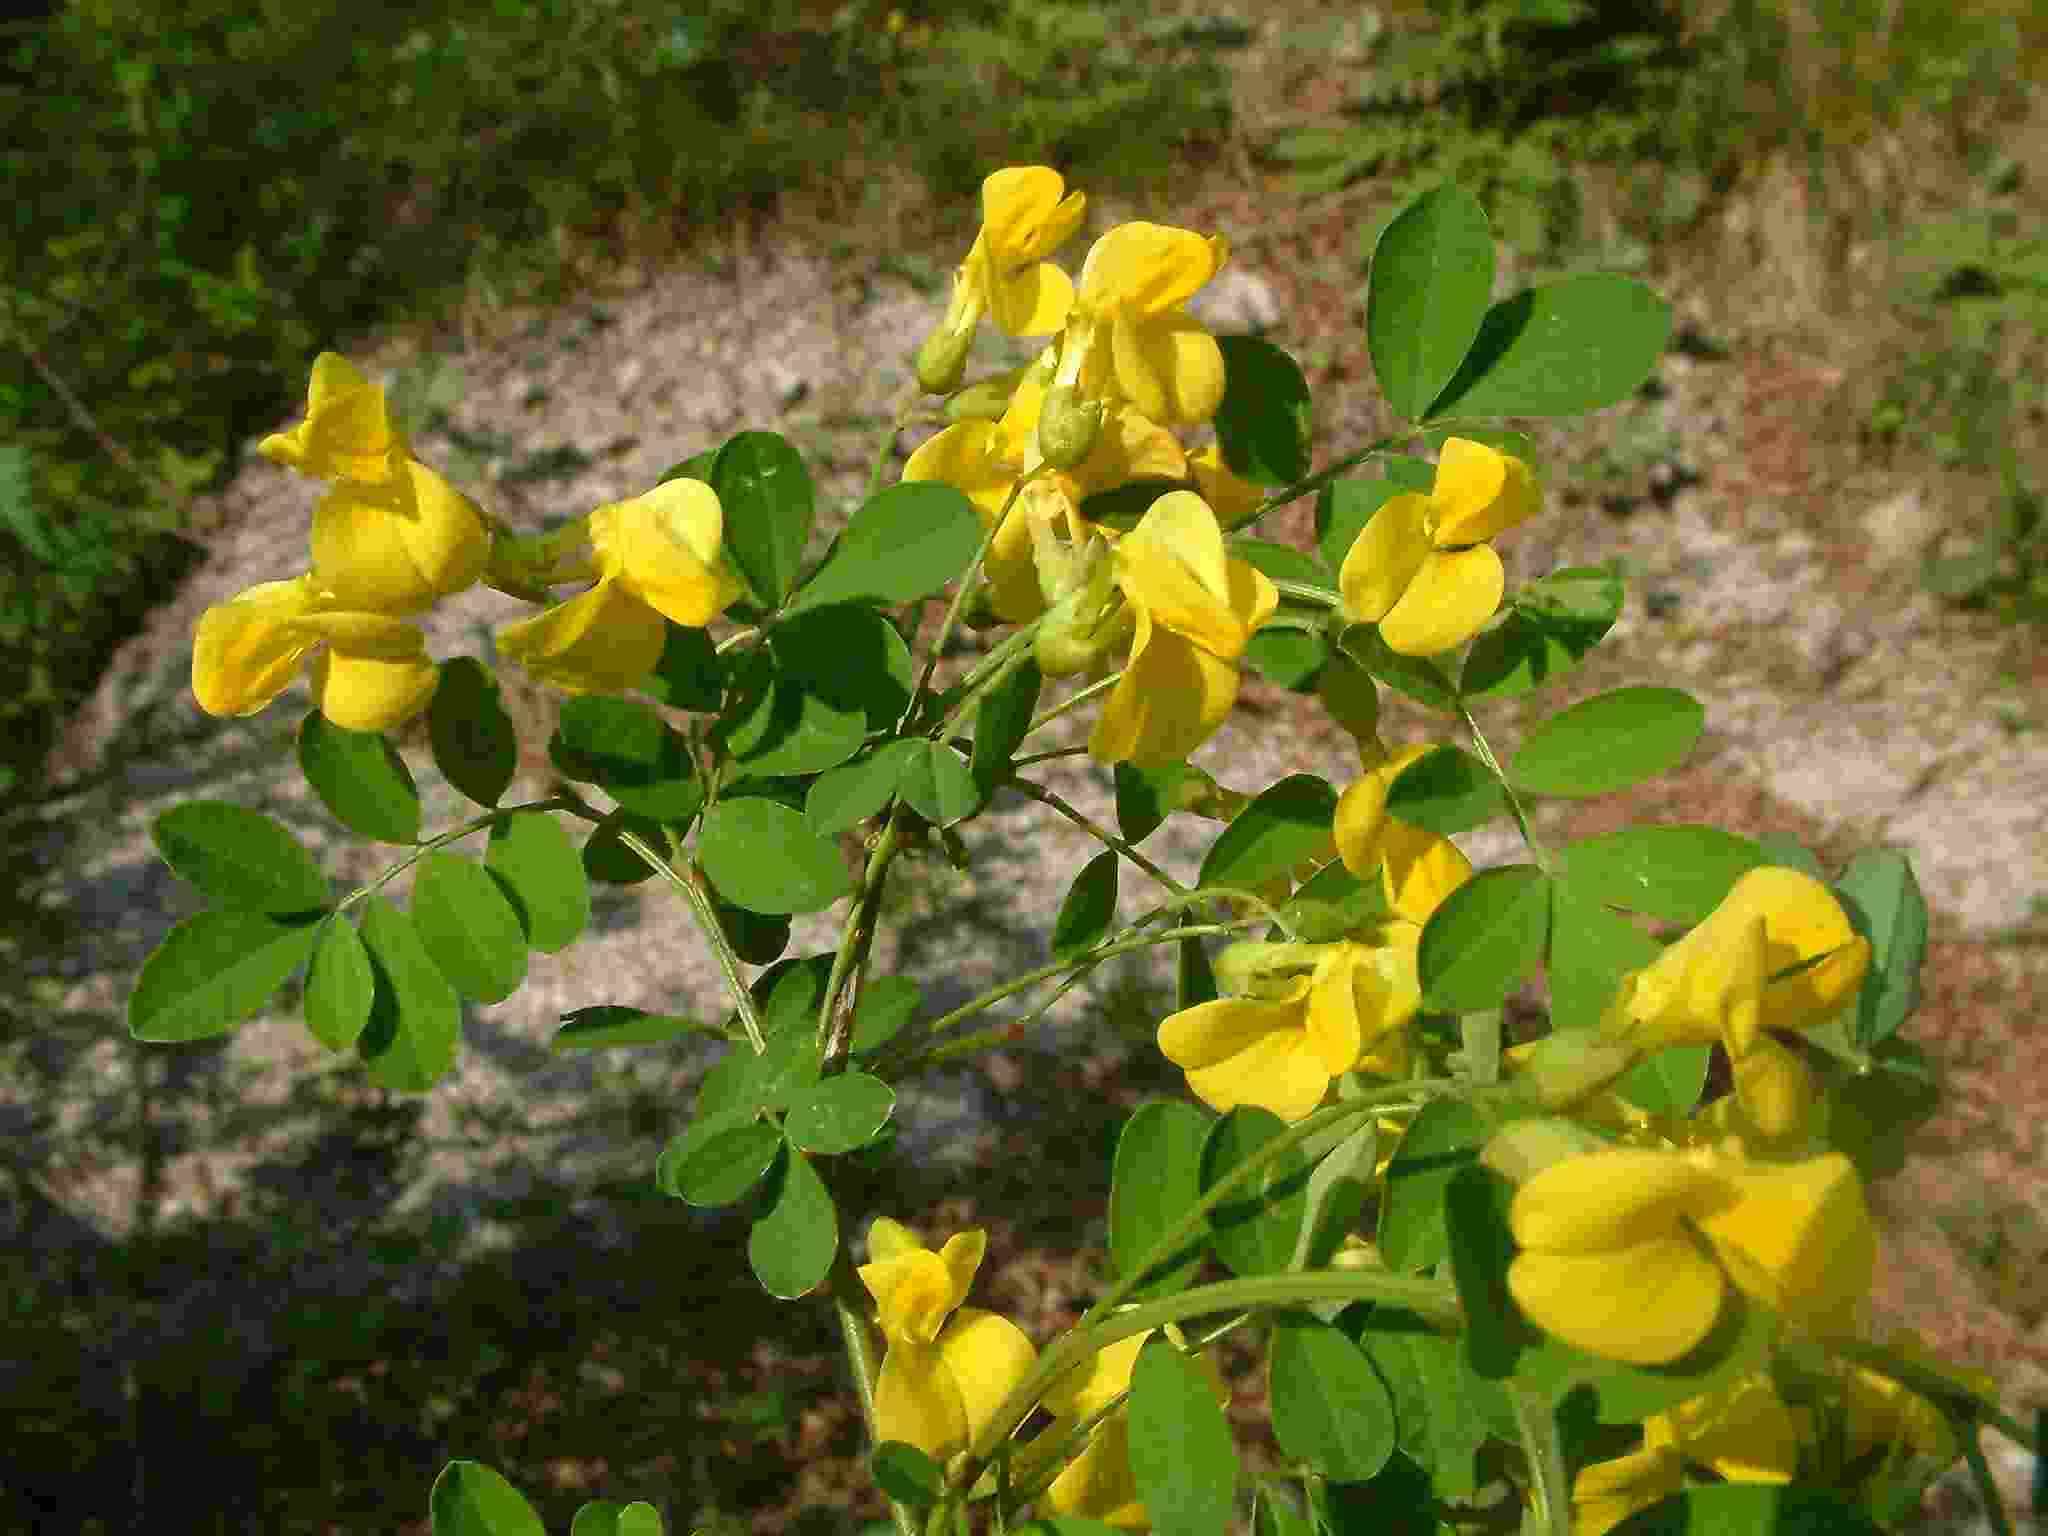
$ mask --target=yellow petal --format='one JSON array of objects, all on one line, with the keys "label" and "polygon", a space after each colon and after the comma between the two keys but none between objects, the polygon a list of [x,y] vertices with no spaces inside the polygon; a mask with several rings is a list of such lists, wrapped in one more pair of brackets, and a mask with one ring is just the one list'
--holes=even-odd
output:
[{"label": "yellow petal", "polygon": [[1333,835],[1346,869],[1360,880],[1370,880],[1378,871],[1385,854],[1383,842],[1387,827],[1386,796],[1392,782],[1408,765],[1432,749],[1433,744],[1423,743],[1404,747],[1349,786],[1340,797],[1333,821]]},{"label": "yellow petal", "polygon": [[312,640],[325,640],[337,650],[367,659],[406,660],[424,655],[424,634],[417,626],[390,615],[362,612],[321,610],[307,613],[291,621],[294,629]]},{"label": "yellow petal", "polygon": [[214,716],[245,716],[262,710],[288,686],[317,639],[292,627],[292,621],[311,609],[317,599],[307,577],[263,583],[244,589],[225,603],[206,608],[195,626],[192,667],[192,690],[201,708]]},{"label": "yellow petal", "polygon": [[258,443],[258,452],[278,463],[314,477],[352,481],[364,486],[398,486],[406,459],[406,443],[388,409],[383,389],[371,383],[341,355],[327,351],[316,358],[311,372],[306,420],[285,433],[268,435]]},{"label": "yellow petal", "polygon": [[[1150,1525],[1149,1515],[1138,1496],[1134,1477],[1129,1466],[1128,1420],[1120,1413],[1103,1423],[1090,1437],[1082,1452],[1065,1468],[1044,1495],[1047,1505],[1058,1514],[1096,1520],[1120,1529],[1141,1530]],[[1074,1426],[1063,1421],[1052,1426],[1047,1435],[1065,1434]]]},{"label": "yellow petal", "polygon": [[1762,1138],[1774,1140],[1788,1138],[1813,1124],[1819,1101],[1817,1085],[1803,1062],[1786,1046],[1766,1035],[1759,1038],[1748,1052],[1731,1062],[1735,1096],[1744,1114]]},{"label": "yellow petal", "polygon": [[1109,411],[1094,447],[1072,474],[1079,491],[1084,496],[1118,488],[1138,479],[1180,480],[1186,477],[1192,464],[1171,432],[1127,405],[1119,405]]},{"label": "yellow petal", "polygon": [[1385,857],[1381,867],[1383,890],[1395,916],[1421,927],[1449,894],[1472,876],[1472,866],[1464,854],[1449,839],[1390,818],[1381,839]]},{"label": "yellow petal", "polygon": [[1752,920],[1762,920],[1766,943],[1764,967],[1770,977],[1803,965],[1807,969],[1768,983],[1764,990],[1762,1027],[1792,1028],[1824,1018],[1849,1001],[1860,984],[1868,962],[1868,943],[1855,933],[1841,905],[1824,883],[1798,870],[1766,866],[1746,872],[1701,927],[1718,933]]},{"label": "yellow petal", "polygon": [[955,1287],[953,1272],[939,1254],[917,1247],[859,1267],[859,1276],[877,1303],[879,1326],[892,1345],[903,1342],[930,1344],[935,1342],[949,1314],[958,1306],[963,1293]]},{"label": "yellow petal", "polygon": [[1708,1467],[1730,1482],[1788,1483],[1798,1474],[1803,1437],[1792,1409],[1778,1396],[1765,1375],[1746,1375],[1729,1386],[1680,1403],[1668,1415],[1685,1458]]},{"label": "yellow petal", "polygon": [[1041,1399],[1045,1407],[1055,1415],[1079,1420],[1091,1416],[1128,1388],[1138,1355],[1151,1330],[1099,1349],[1088,1361],[1061,1376]]},{"label": "yellow petal", "polygon": [[1240,1053],[1214,1065],[1186,1071],[1190,1091],[1221,1114],[1243,1103],[1265,1108],[1289,1124],[1304,1117],[1315,1109],[1327,1092],[1330,1076],[1301,1032],[1268,1034]]},{"label": "yellow petal", "polygon": [[1298,1033],[1305,1027],[1305,1007],[1311,979],[1302,977],[1293,982],[1285,995],[1278,998],[1222,998],[1181,1010],[1163,1020],[1156,1035],[1159,1048],[1170,1061],[1186,1070],[1210,1066],[1246,1051],[1273,1033]]},{"label": "yellow petal", "polygon": [[1155,767],[1182,760],[1209,739],[1227,715],[1238,691],[1239,676],[1234,666],[1168,629],[1153,624],[1145,608],[1136,609],[1134,637],[1129,661],[1103,709],[1089,742],[1090,755],[1105,765],[1127,760],[1139,767]]},{"label": "yellow petal", "polygon": [[436,594],[434,586],[413,559],[406,539],[402,536],[398,516],[387,499],[364,494],[359,486],[345,482],[332,489],[315,508],[310,539],[313,580],[343,609],[400,614],[414,612],[431,604]]},{"label": "yellow petal", "polygon": [[1584,1253],[1622,1249],[1677,1232],[1683,1220],[1733,1200],[1733,1188],[1724,1177],[1673,1151],[1612,1147],[1555,1162],[1522,1184],[1510,1206],[1509,1223],[1516,1241],[1522,1249],[1555,1253]]},{"label": "yellow petal", "polygon": [[1633,1514],[1682,1489],[1682,1458],[1672,1447],[1646,1447],[1637,1452],[1585,1466],[1574,1481],[1572,1493],[1574,1508],[1572,1530],[1579,1536],[1601,1536]]},{"label": "yellow petal", "polygon": [[[1433,496],[1433,540],[1441,547],[1475,544],[1490,539],[1529,519],[1541,508],[1541,491],[1533,471],[1525,462],[1513,456],[1497,455],[1503,473],[1496,493],[1488,502],[1475,504],[1469,501],[1447,505]],[[1446,442],[1445,459],[1450,457],[1450,443]],[[1444,476],[1440,460],[1439,484]]]},{"label": "yellow petal", "polygon": [[907,460],[900,478],[906,482],[935,481],[955,487],[973,502],[986,528],[1001,511],[1019,474],[1019,469],[996,455],[1001,428],[998,423],[977,419],[946,427],[918,447]]},{"label": "yellow petal", "polygon": [[1491,547],[1483,544],[1453,553],[1429,551],[1395,605],[1379,621],[1380,634],[1390,649],[1401,655],[1430,656],[1463,644],[1479,631],[1498,608],[1504,585],[1504,571],[1499,557]]},{"label": "yellow petal", "polygon": [[973,1439],[989,1426],[1005,1398],[1021,1383],[1036,1362],[1035,1348],[1024,1332],[1008,1319],[980,1308],[961,1307],[940,1335],[937,1348],[953,1377],[964,1412],[967,1437]]},{"label": "yellow petal", "polygon": [[588,520],[599,569],[615,571],[622,586],[653,609],[684,627],[702,628],[740,594],[740,585],[720,563],[723,517],[717,495],[707,483],[678,477],[628,501],[599,508]]},{"label": "yellow petal", "polygon": [[1419,977],[1412,943],[1380,947],[1346,941],[1338,946],[1335,956],[1318,967],[1310,998],[1308,1021],[1310,1039],[1324,1065],[1335,1075],[1358,1067],[1371,1049],[1383,1068],[1407,1055],[1403,1043],[1386,1039],[1404,1030],[1420,1008]]},{"label": "yellow petal", "polygon": [[395,727],[426,709],[438,685],[438,669],[422,654],[409,658],[390,659],[375,655],[355,655],[330,649],[316,659],[310,677],[314,705],[333,725],[355,731],[384,731]]},{"label": "yellow petal", "polygon": [[1473,543],[1486,535],[1469,533],[1470,529],[1482,525],[1507,482],[1507,458],[1490,446],[1454,436],[1443,443],[1430,497],[1429,531],[1435,545],[1446,548]]},{"label": "yellow petal", "polygon": [[1079,192],[1064,196],[1064,179],[1048,166],[1007,167],[990,174],[982,184],[983,233],[999,264],[1014,266],[1025,261],[1037,261],[1071,236],[1085,214],[1086,197]]},{"label": "yellow petal", "polygon": [[1538,1327],[1588,1352],[1637,1364],[1658,1364],[1676,1360],[1701,1342],[1713,1328],[1725,1284],[1721,1271],[1685,1236],[1667,1236],[1618,1250],[1579,1254],[1522,1253],[1511,1262],[1507,1277],[1510,1291],[1523,1311]]},{"label": "yellow petal", "polygon": [[1698,1216],[1698,1223],[1739,1287],[1812,1329],[1834,1333],[1852,1331],[1873,1279],[1877,1243],[1857,1173],[1844,1155],[1833,1153],[1792,1165],[1755,1167],[1730,1174],[1738,1196],[1722,1207]]},{"label": "yellow petal", "polygon": [[666,642],[666,629],[662,616],[611,579],[602,580],[590,590],[528,619],[505,626],[497,635],[497,648],[540,680],[572,693],[616,693],[637,686],[657,666]]},{"label": "yellow petal", "polygon": [[867,1239],[867,1251],[870,1262],[879,1263],[924,1246],[922,1240],[914,1230],[892,1218],[878,1216],[871,1223]]},{"label": "yellow petal", "polygon": [[1345,617],[1355,623],[1377,623],[1397,604],[1431,550],[1424,529],[1429,499],[1416,493],[1395,495],[1377,509],[1354,540],[1339,570],[1339,585]]},{"label": "yellow petal", "polygon": [[997,326],[1012,337],[1047,336],[1063,327],[1074,300],[1074,287],[1064,271],[1050,262],[1036,262],[1007,275],[997,274],[992,279],[989,312]]},{"label": "yellow petal", "polygon": [[946,1270],[951,1287],[951,1299],[948,1308],[956,1307],[967,1297],[986,1250],[986,1230],[977,1228],[964,1230],[949,1238],[939,1251],[939,1257]]},{"label": "yellow petal", "polygon": [[1158,316],[1183,304],[1214,276],[1228,255],[1228,244],[1219,237],[1207,239],[1187,230],[1140,221],[1117,226],[1096,241],[1083,264],[1079,302],[1092,311],[1124,311],[1140,317]]},{"label": "yellow petal", "polygon": [[1192,492],[1176,491],[1156,499],[1132,532],[1115,544],[1117,582],[1134,604],[1150,612],[1153,622],[1179,634],[1225,660],[1237,658],[1249,635],[1231,606],[1231,579],[1221,531],[1208,505]]},{"label": "yellow petal", "polygon": [[967,1416],[956,1378],[936,1347],[926,1344],[890,1342],[875,1387],[876,1438],[881,1441],[894,1440],[911,1444],[942,1461],[965,1446],[968,1437]]},{"label": "yellow petal", "polygon": [[412,493],[410,515],[397,515],[399,535],[412,562],[435,597],[447,596],[470,587],[481,577],[489,552],[488,535],[477,507],[429,467],[415,461],[407,461]]},{"label": "yellow petal", "polygon": [[1220,522],[1227,528],[1242,523],[1265,498],[1264,488],[1235,474],[1223,463],[1220,444],[1213,443],[1187,460],[1187,471],[1192,474],[1202,498],[1213,508]]},{"label": "yellow petal", "polygon": [[1194,425],[1212,419],[1225,391],[1225,373],[1221,350],[1214,338],[1191,318],[1177,311],[1149,319],[1119,310],[1111,330],[1112,360],[1117,391],[1146,417],[1178,425]]}]

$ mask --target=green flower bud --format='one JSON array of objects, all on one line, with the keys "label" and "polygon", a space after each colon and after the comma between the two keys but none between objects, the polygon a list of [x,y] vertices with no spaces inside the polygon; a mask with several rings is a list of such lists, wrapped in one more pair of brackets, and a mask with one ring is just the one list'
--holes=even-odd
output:
[{"label": "green flower bud", "polygon": [[973,325],[957,331],[942,325],[925,340],[915,357],[915,373],[920,388],[929,394],[947,395],[959,388],[974,337]]},{"label": "green flower bud", "polygon": [[998,420],[1005,412],[1018,385],[1032,365],[1028,364],[975,382],[954,394],[948,399],[943,409],[944,419],[951,424],[975,419]]},{"label": "green flower bud", "polygon": [[1072,384],[1056,384],[1047,393],[1041,411],[1038,427],[1038,447],[1043,458],[1057,469],[1071,470],[1086,459],[1099,437],[1105,412],[1100,401],[1080,399]]}]

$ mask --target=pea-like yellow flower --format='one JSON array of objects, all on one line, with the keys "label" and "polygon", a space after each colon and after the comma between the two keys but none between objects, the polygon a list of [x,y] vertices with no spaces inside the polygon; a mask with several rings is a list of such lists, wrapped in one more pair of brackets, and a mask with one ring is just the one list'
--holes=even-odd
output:
[{"label": "pea-like yellow flower", "polygon": [[1228,714],[1239,687],[1238,661],[1251,635],[1273,614],[1279,599],[1272,582],[1246,562],[1226,554],[1222,531],[1208,505],[1192,492],[1177,491],[1157,499],[1135,528],[1114,545],[1114,572],[1135,626],[1128,661],[1091,736],[1089,750],[1099,763],[1129,761],[1143,768],[1183,759],[1210,737]]},{"label": "pea-like yellow flower", "polygon": [[1509,1223],[1520,1251],[1508,1270],[1508,1284],[1517,1303],[1537,1326],[1588,1352],[1639,1364],[1663,1364],[1689,1352],[1711,1332],[1729,1282],[1811,1332],[1826,1333],[1853,1327],[1857,1308],[1869,1290],[1875,1262],[1875,1237],[1856,1171],[1839,1153],[1785,1165],[1752,1164],[1713,1153],[1610,1148],[1556,1162],[1523,1183],[1510,1208]]},{"label": "pea-like yellow flower", "polygon": [[358,731],[387,731],[427,708],[438,683],[438,671],[425,654],[424,636],[418,627],[386,614],[342,609],[305,574],[295,579],[257,584],[204,611],[194,631],[192,689],[201,708],[215,716],[245,716],[262,710],[284,690],[310,658],[313,704],[335,725]]},{"label": "pea-like yellow flower", "polygon": [[886,1347],[875,1389],[876,1434],[879,1440],[908,1442],[941,1461],[962,1449],[990,1423],[1005,1397],[1024,1379],[1035,1361],[1035,1349],[1019,1327],[997,1314],[963,1305],[985,1251],[986,1233],[978,1228],[954,1235],[936,1252],[924,1247],[912,1231],[889,1218],[877,1218],[868,1236],[869,1261],[857,1272],[876,1303]]},{"label": "pea-like yellow flower", "polygon": [[1853,998],[1868,966],[1869,942],[1854,932],[1840,904],[1825,884],[1799,870],[1767,866],[1744,873],[1713,913],[1645,968],[1625,978],[1603,1021],[1603,1032],[1645,1053],[1675,1044],[1721,1043],[1731,1060],[1738,1107],[1764,1138],[1788,1137],[1806,1121],[1818,1096],[1809,1073],[1796,1055],[1766,1032],[1773,1029],[1795,1029],[1825,1019]]},{"label": "pea-like yellow flower", "polygon": [[313,478],[337,480],[400,494],[409,452],[403,433],[389,407],[383,387],[373,384],[340,354],[323,351],[311,368],[306,418],[287,432],[267,435],[258,444],[259,454]]},{"label": "pea-like yellow flower", "polygon": [[666,481],[638,497],[598,508],[587,518],[596,582],[588,591],[499,631],[498,648],[540,679],[571,693],[623,691],[638,685],[659,662],[666,640],[665,620],[700,629],[737,597],[742,588],[722,562],[722,509],[715,492],[704,482],[682,478]]},{"label": "pea-like yellow flower", "polygon": [[1446,837],[1404,822],[1386,812],[1386,799],[1392,783],[1407,766],[1432,750],[1432,743],[1407,746],[1367,771],[1341,794],[1332,826],[1337,848],[1347,870],[1362,881],[1380,877],[1389,904],[1395,912],[1417,923],[1423,923],[1447,893],[1472,873],[1468,860]]},{"label": "pea-like yellow flower", "polygon": [[[1149,1530],[1151,1519],[1140,1498],[1129,1464],[1128,1419],[1121,1409],[1104,1418],[1090,1434],[1081,1453],[1066,1466],[1042,1496],[1046,1504],[1059,1515],[1098,1520],[1122,1530]],[[1102,1412],[1117,1396],[1128,1391],[1139,1353],[1155,1329],[1104,1347],[1085,1364],[1066,1374],[1046,1393],[1042,1403],[1055,1419],[1030,1446],[1056,1447],[1084,1422]],[[1205,1353],[1197,1358],[1219,1406],[1228,1404],[1230,1393],[1212,1359]],[[1177,1348],[1184,1345],[1179,1329],[1169,1324],[1166,1332]]]},{"label": "pea-like yellow flower", "polygon": [[1506,579],[1500,558],[1486,541],[1532,516],[1539,508],[1541,491],[1525,462],[1470,439],[1450,438],[1443,444],[1432,489],[1427,495],[1411,492],[1392,497],[1376,511],[1354,541],[1340,569],[1339,583],[1345,616],[1353,622],[1376,623],[1389,649],[1404,655],[1432,655],[1464,643],[1477,633],[1498,607]]},{"label": "pea-like yellow flower", "polygon": [[1683,1483],[1683,1458],[1676,1447],[1666,1421],[1654,1416],[1645,1422],[1645,1439],[1642,1448],[1612,1459],[1586,1464],[1575,1478],[1572,1489],[1573,1517],[1571,1528],[1578,1536],[1601,1536],[1633,1514],[1681,1490]]},{"label": "pea-like yellow flower", "polygon": [[412,459],[383,392],[343,358],[331,352],[319,355],[311,372],[306,419],[290,431],[265,437],[257,447],[267,458],[308,475],[337,482],[314,512],[311,546],[313,580],[342,608],[389,614],[411,613],[474,583],[484,571],[489,539],[477,508],[432,470]]},{"label": "pea-like yellow flower", "polygon": [[1127,402],[1148,419],[1175,425],[1192,425],[1213,417],[1226,383],[1220,346],[1185,310],[1186,302],[1220,270],[1229,253],[1226,239],[1139,221],[1116,227],[1097,240],[1084,261],[1077,292],[1062,336],[1059,367],[1053,383],[1054,405],[1072,401]]},{"label": "pea-like yellow flower", "polygon": [[1085,213],[1085,195],[1066,192],[1062,177],[1046,166],[1005,168],[987,176],[982,186],[983,224],[965,260],[958,269],[947,314],[920,351],[916,363],[920,386],[932,393],[947,393],[958,386],[977,322],[986,313],[1005,334],[1020,337],[1052,334],[1064,324],[1074,296],[1073,284],[1063,271],[1043,259],[1073,234]]}]

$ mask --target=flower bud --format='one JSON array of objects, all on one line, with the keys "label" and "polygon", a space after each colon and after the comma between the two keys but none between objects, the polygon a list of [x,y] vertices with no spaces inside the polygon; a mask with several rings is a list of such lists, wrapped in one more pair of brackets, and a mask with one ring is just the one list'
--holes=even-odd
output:
[{"label": "flower bud", "polygon": [[1311,972],[1326,952],[1326,945],[1272,941],[1242,940],[1226,946],[1215,960],[1214,971],[1219,987],[1227,994],[1240,997],[1259,996],[1264,989],[1274,987],[1284,991],[1297,974]]},{"label": "flower bud", "polygon": [[1086,459],[1100,437],[1105,409],[1100,401],[1081,399],[1073,384],[1055,384],[1046,394],[1038,424],[1038,447],[1043,458],[1057,469],[1071,470]]},{"label": "flower bud", "polygon": [[914,368],[919,387],[928,394],[949,395],[959,388],[974,338],[974,329],[971,324],[957,331],[943,324],[925,340],[915,357]]},{"label": "flower bud", "polygon": [[997,420],[1003,416],[1018,385],[1033,365],[1028,364],[976,381],[951,396],[943,408],[944,419],[952,425],[970,419]]}]

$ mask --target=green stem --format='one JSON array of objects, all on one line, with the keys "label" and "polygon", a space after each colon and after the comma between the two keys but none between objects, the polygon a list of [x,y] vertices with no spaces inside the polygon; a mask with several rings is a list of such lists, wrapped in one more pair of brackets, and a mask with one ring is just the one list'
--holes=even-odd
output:
[{"label": "green stem", "polygon": [[1519,1380],[1511,1379],[1503,1383],[1528,1457],[1532,1480],[1532,1492],[1537,1504],[1537,1530],[1549,1532],[1549,1536],[1571,1536],[1571,1490],[1555,1417],[1543,1395]]},{"label": "green stem", "polygon": [[[955,1009],[934,1022],[924,1034],[927,1041],[1021,991],[1068,970],[1083,958],[1094,963],[1186,938],[1228,936],[1237,933],[1245,924],[1204,924],[1173,929],[1089,951],[1085,956],[1057,960],[1017,976]],[[877,1074],[898,1080],[915,1070],[1011,1040],[1013,1027],[1007,1024],[984,1035],[933,1045],[896,1063],[876,1066]]]},{"label": "green stem", "polygon": [[1548,851],[1534,833],[1528,815],[1512,784],[1486,739],[1469,707],[1460,698],[1458,706],[1461,716],[1471,735],[1478,755],[1484,764],[1496,777],[1502,786],[1519,829],[1538,866],[1546,872],[1552,872],[1552,860]]},{"label": "green stem", "polygon": [[910,417],[912,407],[920,396],[916,380],[912,378],[892,405],[888,415],[888,422],[878,442],[864,500],[871,499],[882,489],[882,482],[898,436]]},{"label": "green stem", "polygon": [[557,795],[538,801],[491,810],[421,843],[373,880],[342,898],[334,908],[337,914],[365,900],[430,853],[517,814],[533,811],[567,811],[594,822],[603,818],[574,795]]},{"label": "green stem", "polygon": [[1026,732],[1027,736],[1034,733],[1053,720],[1113,687],[1123,677],[1123,668],[1082,689],[1066,700],[1043,711],[1034,718]]},{"label": "green stem", "polygon": [[[848,1298],[861,1294],[860,1281],[843,1242],[833,1262],[830,1286],[837,1321],[854,1382],[869,1446],[880,1444],[874,1389],[881,1365],[868,1324]],[[911,1510],[891,1499],[888,1504],[898,1536],[921,1536]]]},{"label": "green stem", "polygon": [[735,1004],[735,1008],[752,1050],[758,1055],[765,1052],[765,1035],[750,991],[739,969],[741,962],[725,934],[708,893],[694,871],[688,876],[675,869],[672,862],[623,825],[616,829],[619,840],[683,896],[712,949]]},{"label": "green stem", "polygon": [[865,865],[861,890],[847,915],[840,942],[820,1005],[817,1028],[821,1054],[821,1075],[831,1075],[845,1057],[850,1040],[852,1007],[838,1008],[836,1004],[843,989],[865,960],[890,866],[899,851],[902,810],[900,801],[890,812]]},{"label": "green stem", "polygon": [[939,700],[946,712],[938,733],[940,740],[952,734],[985,694],[997,686],[1028,659],[1039,624],[1033,622],[1005,638],[952,689]]},{"label": "green stem", "polygon": [[1121,837],[1100,826],[1072,806],[1056,793],[1032,781],[1014,775],[1004,782],[1028,797],[1048,806],[1139,868],[1155,881],[1177,896],[1189,895],[1188,889]]},{"label": "green stem", "polygon": [[[1278,594],[1283,598],[1334,610],[1341,607],[1342,599],[1340,595],[1315,584],[1269,577]],[[1266,627],[1273,627],[1270,620]]]},{"label": "green stem", "polygon": [[1340,460],[1291,485],[1269,493],[1251,512],[1228,528],[1227,532],[1252,526],[1269,513],[1303,496],[1319,491],[1347,471],[1408,441],[1415,435],[1411,432],[1386,437],[1363,450]]}]

